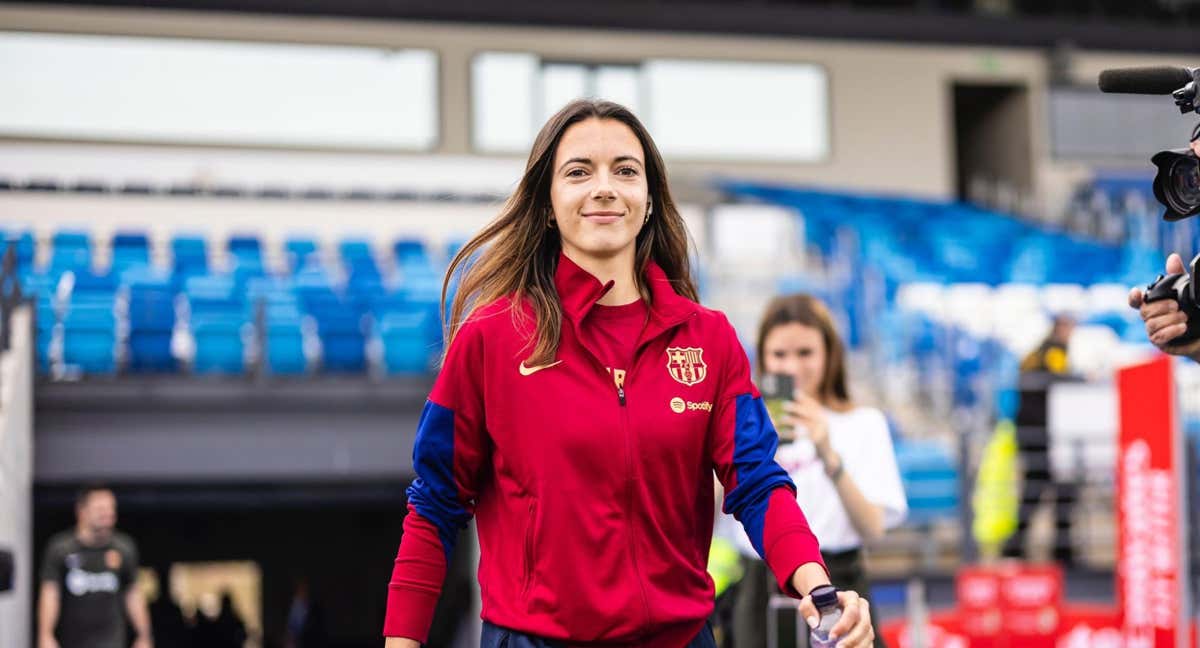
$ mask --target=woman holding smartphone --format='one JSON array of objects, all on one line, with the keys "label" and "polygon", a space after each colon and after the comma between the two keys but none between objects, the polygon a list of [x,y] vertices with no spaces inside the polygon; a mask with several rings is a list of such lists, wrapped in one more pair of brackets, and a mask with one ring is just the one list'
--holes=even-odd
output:
[{"label": "woman holding smartphone", "polygon": [[[627,109],[611,102],[582,100],[567,105],[540,129],[522,178],[498,217],[460,250],[447,273],[463,272],[451,309],[446,357],[418,424],[414,450],[414,479],[389,589],[384,631],[387,648],[411,648],[427,638],[434,608],[459,531],[475,516],[479,539],[484,648],[541,648],[585,645],[633,648],[713,648],[707,619],[713,608],[714,586],[705,569],[713,525],[713,473],[725,486],[724,508],[741,522],[756,552],[764,557],[781,589],[800,601],[798,611],[811,626],[818,622],[811,591],[830,582],[817,543],[797,504],[794,485],[773,459],[778,439],[750,377],[750,365],[726,316],[697,304],[685,226],[668,189],[665,165],[647,130]],[[838,593],[843,616],[831,630],[845,648],[868,647],[873,633],[867,603],[851,591]]]},{"label": "woman holding smartphone", "polygon": [[[868,596],[869,588],[863,567],[862,547],[905,519],[907,505],[886,420],[878,409],[854,406],[847,388],[844,347],[826,305],[810,295],[796,294],[773,298],[766,308],[757,336],[757,369],[770,414],[782,440],[775,458],[796,484],[798,501],[820,543],[821,552],[834,586]],[[762,648],[766,643],[764,624],[769,590],[762,561],[749,552],[743,534],[738,534],[743,556],[748,559],[735,604],[732,632],[736,648]],[[875,646],[885,645],[876,631]]]}]

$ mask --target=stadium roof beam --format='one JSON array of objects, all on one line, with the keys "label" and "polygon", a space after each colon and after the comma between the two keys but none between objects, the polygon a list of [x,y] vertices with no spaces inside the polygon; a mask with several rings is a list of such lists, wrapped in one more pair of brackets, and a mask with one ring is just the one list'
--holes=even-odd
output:
[{"label": "stadium roof beam", "polygon": [[[1177,25],[1141,17],[1089,15],[1036,16],[975,14],[939,10],[927,2],[912,1],[908,8],[822,7],[800,2],[772,3],[758,1],[664,0],[653,2],[633,0],[581,1],[507,0],[503,2],[480,2],[472,0],[394,0],[383,2],[365,0],[157,0],[155,8],[285,15],[303,15],[537,26],[756,35],[1027,47],[1049,47],[1065,42],[1087,49],[1195,53],[1197,19],[1195,11],[1176,13]],[[50,0],[43,5],[146,7],[137,0]],[[1164,21],[1171,16],[1161,11],[1154,15]]]}]

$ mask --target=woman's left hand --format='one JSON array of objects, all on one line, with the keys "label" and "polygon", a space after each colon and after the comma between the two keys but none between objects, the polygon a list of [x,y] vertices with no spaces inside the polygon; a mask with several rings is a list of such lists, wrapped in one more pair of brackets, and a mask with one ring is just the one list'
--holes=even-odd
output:
[{"label": "woman's left hand", "polygon": [[793,426],[798,432],[806,431],[808,437],[814,445],[817,453],[823,461],[827,461],[832,455],[832,449],[829,438],[829,430],[824,409],[818,400],[798,389],[793,396],[794,400],[785,403],[785,422]]},{"label": "woman's left hand", "polygon": [[[872,627],[868,601],[852,591],[838,591],[838,598],[842,612],[841,617],[830,631],[831,638],[837,639],[837,648],[870,648],[873,644],[875,635]],[[809,594],[801,600],[798,611],[810,629],[814,627],[819,619],[819,614]]]}]

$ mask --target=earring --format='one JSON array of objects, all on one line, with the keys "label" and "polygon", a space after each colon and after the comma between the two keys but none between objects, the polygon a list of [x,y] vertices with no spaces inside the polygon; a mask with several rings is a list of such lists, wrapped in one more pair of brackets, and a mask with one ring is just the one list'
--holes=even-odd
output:
[{"label": "earring", "polygon": [[552,210],[547,210],[546,224],[546,228],[551,230],[555,229],[555,222],[553,212]]},{"label": "earring", "polygon": [[648,223],[651,216],[653,212],[653,201],[648,201],[646,214],[644,220],[644,224]]}]

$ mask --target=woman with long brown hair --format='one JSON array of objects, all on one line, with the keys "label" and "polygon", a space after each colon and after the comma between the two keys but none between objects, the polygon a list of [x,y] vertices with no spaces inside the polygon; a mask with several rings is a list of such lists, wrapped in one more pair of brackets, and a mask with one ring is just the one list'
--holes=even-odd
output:
[{"label": "woman with long brown hair", "polygon": [[[664,163],[646,129],[627,109],[607,101],[574,101],[551,118],[536,137],[522,180],[497,219],[460,250],[446,277],[462,276],[450,311],[447,354],[419,423],[414,450],[416,479],[408,490],[408,512],[391,582],[384,632],[388,648],[412,647],[425,639],[455,539],[472,515],[478,520],[484,647],[601,646],[705,647],[714,645],[706,620],[712,608],[713,586],[705,568],[713,520],[711,499],[714,470],[726,489],[725,508],[742,522],[752,543],[810,623],[817,621],[809,592],[829,580],[787,474],[772,460],[777,438],[749,376],[749,362],[724,315],[699,306],[689,264],[687,231],[669,192]],[[844,615],[834,630],[845,646],[866,646],[872,635],[867,604],[851,591],[839,593]]]},{"label": "woman with long brown hair", "polygon": [[[869,586],[863,566],[862,547],[905,519],[907,504],[885,416],[875,408],[854,405],[847,386],[845,349],[829,310],[819,299],[803,293],[775,297],[766,307],[757,336],[757,372],[760,378],[769,374],[789,376],[795,388],[774,423],[784,441],[779,447],[775,458],[796,484],[798,501],[821,544],[822,556],[833,584],[868,596]],[[768,606],[767,570],[743,535],[740,544],[745,568],[734,605],[733,636],[738,648],[762,648],[767,645],[762,623]],[[883,646],[882,637],[876,635],[875,646]]]}]

